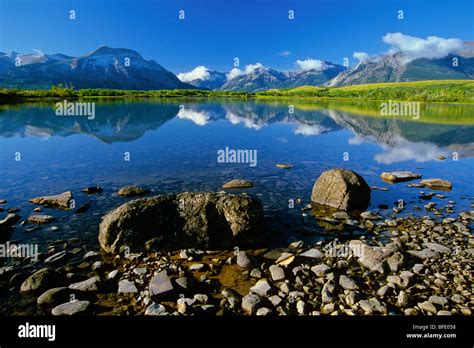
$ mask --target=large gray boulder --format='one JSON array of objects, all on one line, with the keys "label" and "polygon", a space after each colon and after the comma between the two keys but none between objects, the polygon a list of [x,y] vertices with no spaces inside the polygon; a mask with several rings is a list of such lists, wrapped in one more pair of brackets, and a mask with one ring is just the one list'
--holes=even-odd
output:
[{"label": "large gray boulder", "polygon": [[360,210],[365,210],[369,205],[371,190],[364,179],[356,173],[350,170],[338,168],[324,171],[314,184],[311,197],[312,202],[345,211]]},{"label": "large gray boulder", "polygon": [[137,199],[124,204],[104,216],[100,225],[99,236],[99,241],[103,250],[110,253],[118,253],[121,247],[127,247],[131,250],[143,250],[145,245],[163,249],[173,249],[185,247],[222,248],[232,246],[241,239],[248,240],[260,232],[263,226],[263,210],[260,200],[243,195],[235,195],[224,193],[194,193],[187,192],[173,195],[162,195],[146,198]]}]

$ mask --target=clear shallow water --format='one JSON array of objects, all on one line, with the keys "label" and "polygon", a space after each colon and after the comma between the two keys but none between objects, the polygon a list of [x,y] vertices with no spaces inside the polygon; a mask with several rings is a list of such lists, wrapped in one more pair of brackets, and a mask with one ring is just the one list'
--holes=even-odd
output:
[{"label": "clear shallow water", "polygon": [[[236,177],[254,181],[256,187],[244,191],[262,198],[268,220],[276,231],[292,235],[301,223],[299,207],[288,209],[288,199],[302,198],[304,204],[309,203],[312,185],[322,171],[337,167],[352,169],[364,177],[370,186],[389,187],[388,191],[372,190],[371,210],[382,204],[392,205],[400,198],[409,203],[405,213],[427,215],[427,211],[411,209],[416,205],[421,206],[427,202],[418,198],[420,189],[407,187],[407,183],[391,185],[385,183],[378,177],[383,171],[410,170],[420,173],[425,178],[439,177],[453,182],[452,192],[441,192],[447,199],[432,198],[440,206],[446,205],[448,200],[456,200],[455,211],[468,209],[473,202],[474,136],[474,108],[451,106],[436,117],[436,122],[422,117],[418,120],[371,116],[369,111],[348,112],[344,107],[317,105],[297,107],[291,115],[286,104],[234,101],[201,102],[172,100],[168,101],[119,101],[96,104],[96,118],[90,121],[85,117],[57,117],[54,112],[53,103],[0,108],[0,199],[8,199],[7,207],[18,207],[23,218],[28,217],[35,206],[27,202],[30,198],[72,190],[77,206],[92,201],[92,208],[84,214],[76,215],[72,212],[46,208],[42,211],[59,219],[51,225],[60,226],[60,231],[50,232],[47,225],[33,232],[27,232],[19,225],[11,238],[15,240],[47,242],[60,238],[79,237],[94,246],[101,215],[128,200],[115,195],[120,187],[131,184],[146,185],[156,194],[186,191],[218,191],[223,183]],[[227,148],[257,150],[257,164],[254,168],[248,164],[217,163],[217,151]],[[105,189],[102,194],[89,196],[79,192],[83,187],[100,185]],[[277,169],[275,163],[292,163],[295,167],[289,170]],[[459,161],[452,161],[452,152],[459,153]],[[446,155],[447,161],[436,160],[437,155]],[[15,153],[21,153],[21,161],[15,161]],[[130,161],[124,161],[125,152],[130,154]],[[344,153],[349,154],[349,161],[344,161]],[[1,219],[7,212],[0,212]]]}]

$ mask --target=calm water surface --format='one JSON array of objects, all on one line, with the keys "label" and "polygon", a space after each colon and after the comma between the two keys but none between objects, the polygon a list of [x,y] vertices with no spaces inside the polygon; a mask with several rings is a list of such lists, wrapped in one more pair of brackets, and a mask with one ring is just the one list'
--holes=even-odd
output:
[{"label": "calm water surface", "polygon": [[[34,231],[28,231],[32,226],[17,226],[11,240],[38,241],[42,245],[60,238],[77,237],[96,246],[97,227],[103,214],[128,200],[115,194],[123,185],[136,184],[148,186],[154,194],[171,193],[185,191],[218,191],[224,182],[234,178],[244,178],[254,181],[255,187],[245,191],[262,199],[267,218],[276,232],[299,238],[294,232],[302,222],[300,208],[288,209],[288,199],[302,198],[303,204],[309,203],[312,185],[322,171],[337,167],[349,168],[363,176],[370,186],[387,187],[388,191],[372,190],[371,210],[382,204],[392,207],[399,198],[409,203],[404,214],[428,215],[427,211],[413,209],[427,203],[418,197],[421,189],[407,187],[407,183],[392,185],[383,182],[378,176],[384,171],[410,170],[420,173],[425,178],[439,177],[453,182],[453,191],[441,192],[446,198],[432,198],[440,206],[445,206],[449,200],[455,201],[455,211],[468,210],[473,202],[474,136],[474,106],[430,106],[429,113],[418,120],[377,116],[374,112],[334,105],[296,105],[294,113],[289,113],[288,105],[276,103],[229,101],[207,102],[171,101],[120,101],[96,104],[96,118],[90,121],[85,117],[59,117],[55,115],[53,104],[34,104],[0,108],[0,199],[8,199],[6,206],[20,208],[19,214],[24,218],[28,217],[36,206],[28,203],[29,198],[72,190],[77,206],[92,201],[92,208],[84,214],[45,208],[44,212],[57,217],[58,221]],[[257,151],[257,165],[253,168],[247,163],[217,163],[217,151],[225,148]],[[96,185],[104,187],[103,194],[89,196],[80,192],[82,188]],[[276,168],[275,163],[291,163],[295,168],[286,170]],[[60,226],[59,231],[51,232],[49,226]],[[448,157],[443,161],[435,159],[439,154]],[[459,160],[453,160],[453,153],[457,154]],[[14,160],[19,153],[22,161]],[[0,219],[7,214],[0,211]]]}]

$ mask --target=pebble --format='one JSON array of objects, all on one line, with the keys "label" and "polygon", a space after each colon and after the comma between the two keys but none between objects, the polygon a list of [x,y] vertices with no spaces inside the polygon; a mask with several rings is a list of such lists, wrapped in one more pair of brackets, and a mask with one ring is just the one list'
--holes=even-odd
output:
[{"label": "pebble", "polygon": [[246,252],[244,251],[238,251],[237,256],[237,263],[240,267],[244,268],[248,268],[251,266],[251,262]]},{"label": "pebble", "polygon": [[265,307],[261,307],[263,308],[259,308],[256,313],[257,316],[264,316],[269,315],[273,312],[271,310]]},{"label": "pebble", "polygon": [[262,273],[258,268],[254,268],[250,273],[250,277],[256,278],[258,279],[262,277]]},{"label": "pebble", "polygon": [[325,264],[318,264],[320,265],[313,266],[311,269],[311,271],[317,275],[319,277],[323,277],[330,269],[330,267]]},{"label": "pebble", "polygon": [[132,281],[125,279],[121,280],[120,280],[118,284],[118,293],[137,293],[138,291],[135,285]]},{"label": "pebble", "polygon": [[284,269],[280,267],[275,265],[271,265],[269,269],[273,281],[277,281],[285,279],[285,276]]},{"label": "pebble", "polygon": [[320,259],[324,257],[324,254],[320,251],[318,249],[312,248],[298,255],[301,257],[303,257],[315,259]]},{"label": "pebble", "polygon": [[76,301],[69,302],[59,305],[52,309],[52,314],[56,316],[63,315],[72,315],[79,314],[79,313],[87,311],[91,304],[89,301],[80,301],[76,300]]},{"label": "pebble", "polygon": [[166,315],[166,308],[162,305],[158,303],[152,303],[152,304],[148,306],[145,312],[145,315],[149,315],[153,316],[158,315]]},{"label": "pebble", "polygon": [[256,312],[261,305],[262,301],[261,297],[255,294],[248,294],[242,298],[242,308],[246,313],[251,315],[256,313]]},{"label": "pebble", "polygon": [[399,294],[397,298],[397,306],[401,308],[405,308],[408,305],[409,301],[409,295],[403,290],[399,292]]},{"label": "pebble", "polygon": [[438,313],[436,308],[431,302],[427,301],[419,303],[418,302],[418,307],[425,312],[428,312],[434,314]]},{"label": "pebble", "polygon": [[157,273],[150,281],[149,286],[149,290],[151,295],[158,295],[166,293],[171,291],[174,289],[166,270]]},{"label": "pebble", "polygon": [[81,282],[75,283],[69,285],[69,289],[87,292],[94,292],[99,290],[99,281],[100,281],[99,277],[92,277],[88,279]]},{"label": "pebble", "polygon": [[341,275],[339,279],[339,285],[343,288],[347,290],[355,290],[359,289],[359,287],[355,281],[351,278],[345,275]]},{"label": "pebble", "polygon": [[448,303],[448,299],[446,297],[440,296],[434,296],[434,295],[429,297],[428,301],[434,304],[437,304],[443,306]]},{"label": "pebble", "polygon": [[119,273],[119,271],[118,270],[114,270],[109,273],[108,274],[106,278],[109,280],[112,280],[116,278]]},{"label": "pebble", "polygon": [[265,297],[269,295],[272,289],[270,285],[266,279],[259,279],[256,284],[252,287],[250,289],[251,292],[260,296]]}]

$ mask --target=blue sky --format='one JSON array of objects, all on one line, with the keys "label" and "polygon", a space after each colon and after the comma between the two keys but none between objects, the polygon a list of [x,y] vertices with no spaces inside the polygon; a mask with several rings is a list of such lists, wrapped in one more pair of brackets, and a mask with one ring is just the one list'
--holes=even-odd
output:
[{"label": "blue sky", "polygon": [[[382,39],[385,34],[398,32],[412,36],[425,38],[431,35],[447,38],[459,38],[463,40],[474,40],[474,0],[445,1],[403,0],[363,1],[347,0],[118,0],[0,0],[0,51],[30,52],[35,48],[47,53],[64,53],[70,55],[81,55],[103,45],[135,49],[147,59],[153,59],[175,73],[187,71],[198,65],[202,65],[225,72],[231,70],[234,57],[240,57],[241,66],[258,62],[277,69],[294,70],[296,59],[325,59],[341,64],[344,57],[349,57],[351,65],[357,61],[351,56],[355,50],[375,54],[385,52],[390,48]],[[178,10],[185,10],[185,20],[178,20]],[[295,20],[288,20],[288,10],[295,10]],[[70,20],[68,14],[71,9],[76,11],[76,20]],[[404,11],[404,20],[397,19],[397,13],[400,9]],[[287,57],[278,54],[285,51],[291,52]]]}]

